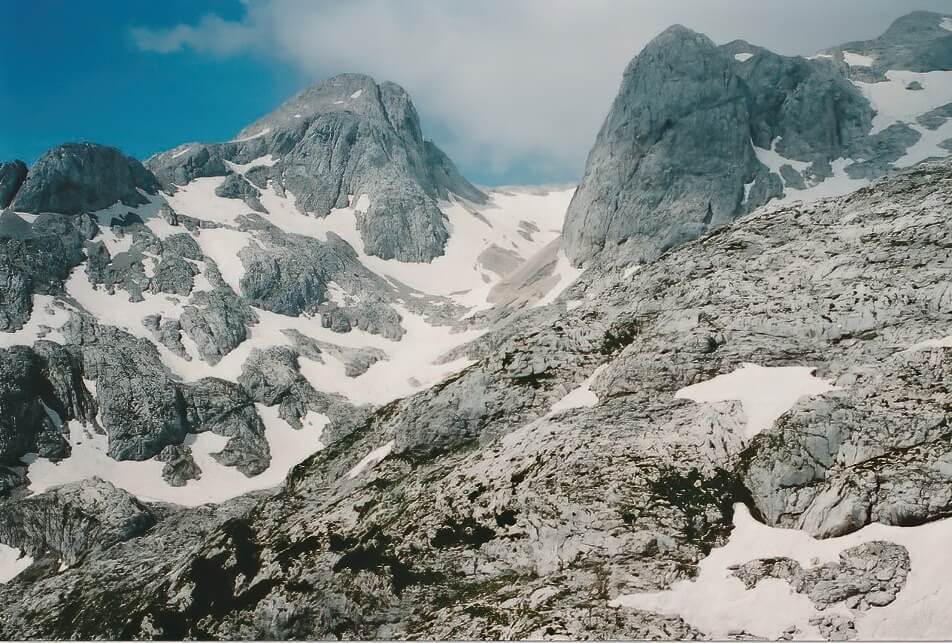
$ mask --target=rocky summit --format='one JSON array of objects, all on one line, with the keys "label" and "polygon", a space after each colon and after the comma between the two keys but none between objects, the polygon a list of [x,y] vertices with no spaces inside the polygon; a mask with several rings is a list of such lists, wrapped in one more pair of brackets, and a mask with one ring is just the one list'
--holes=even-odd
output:
[{"label": "rocky summit", "polygon": [[112,148],[85,143],[56,147],[33,164],[0,163],[0,168],[0,413],[0,639],[574,639],[857,640],[948,639],[952,514],[952,73],[934,47],[952,33],[952,16],[917,12],[899,20],[881,38],[832,48],[809,58],[783,56],[741,39],[720,45],[682,26],[670,27],[629,63],[578,188],[475,188],[429,139],[407,93],[396,84],[347,73],[311,86],[225,142],[184,144],[141,163]]},{"label": "rocky summit", "polygon": [[[898,20],[879,40],[850,44],[810,58],[781,56],[741,40],[718,47],[709,38],[680,26],[671,27],[647,45],[625,70],[621,88],[591,150],[581,184],[567,213],[564,232],[566,252],[577,266],[607,250],[650,261],[669,248],[775,200],[807,199],[856,189],[858,180],[873,179],[927,158],[945,156],[952,132],[936,133],[949,115],[951,97],[946,74],[952,67],[952,36],[941,14],[918,12]],[[931,93],[910,123],[903,94],[925,89]]]},{"label": "rocky summit", "polygon": [[[274,111],[241,131],[233,142],[213,145],[190,145],[155,156],[146,163],[168,188],[201,177],[231,175],[219,191],[220,196],[243,199],[254,209],[259,189],[269,183],[282,192],[292,193],[298,208],[324,217],[333,209],[358,204],[358,227],[367,253],[381,258],[428,262],[443,253],[448,234],[438,202],[453,193],[476,203],[485,202],[485,195],[463,178],[450,160],[433,143],[424,140],[417,112],[406,90],[391,81],[378,84],[368,76],[344,73],[305,90]],[[269,154],[276,162],[243,179],[231,173],[231,163],[243,163]]]}]

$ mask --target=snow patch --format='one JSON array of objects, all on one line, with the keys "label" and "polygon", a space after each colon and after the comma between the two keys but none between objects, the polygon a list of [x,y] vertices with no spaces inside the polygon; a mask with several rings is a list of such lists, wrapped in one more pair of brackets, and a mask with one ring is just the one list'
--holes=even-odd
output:
[{"label": "snow patch", "polygon": [[565,290],[571,286],[584,271],[584,269],[574,267],[561,248],[560,248],[557,254],[557,259],[553,274],[558,278],[555,285],[541,298],[532,307],[539,307],[547,305],[555,301]]},{"label": "snow patch", "polygon": [[267,127],[262,130],[254,134],[245,137],[233,139],[233,140],[229,142],[243,142],[259,138],[264,136],[271,131],[271,127]]},{"label": "snow patch", "polygon": [[6,583],[13,579],[20,573],[29,567],[33,562],[33,558],[26,555],[18,549],[0,543],[0,584]]},{"label": "snow patch", "polygon": [[[846,167],[853,163],[850,159],[840,158],[831,162],[832,176],[812,185],[808,183],[806,189],[794,189],[787,186],[783,197],[769,202],[774,205],[790,203],[797,201],[809,202],[829,197],[839,196],[850,193],[871,183],[866,179],[852,179],[846,172]],[[780,175],[780,168],[784,165],[789,165],[794,169],[802,173],[808,169],[811,163],[787,158],[781,155],[777,150],[780,137],[773,141],[769,150],[752,145],[756,156],[772,173]],[[747,188],[745,195],[745,199],[750,196]]]},{"label": "snow patch", "polygon": [[350,97],[351,99],[355,99],[359,98],[362,94],[363,90],[361,89],[360,89],[351,94]]},{"label": "snow patch", "polygon": [[203,254],[212,259],[218,267],[224,281],[237,293],[241,294],[240,281],[245,273],[245,267],[239,256],[240,251],[251,243],[251,234],[245,232],[223,228],[208,228],[202,230],[195,238]]},{"label": "snow patch", "polygon": [[359,461],[345,476],[349,479],[354,479],[361,473],[375,466],[384,459],[389,456],[394,446],[395,442],[392,440],[372,451]]},{"label": "snow patch", "polygon": [[[881,131],[898,121],[915,127],[917,117],[952,101],[952,71],[943,71],[917,72],[890,70],[885,73],[887,81],[872,83],[858,82],[854,83],[863,93],[876,111],[871,135]],[[924,89],[917,91],[910,91],[905,88],[912,82],[918,82]]]},{"label": "snow patch", "polygon": [[57,300],[53,296],[34,294],[33,299],[33,308],[30,318],[21,329],[11,332],[0,332],[0,349],[18,345],[31,346],[40,338],[62,344],[65,341],[59,331],[69,318],[71,307]]},{"label": "snow patch", "polygon": [[364,193],[365,194],[361,194],[353,208],[356,213],[365,214],[369,209],[371,204],[370,199],[368,195]]},{"label": "snow patch", "polygon": [[276,164],[280,159],[275,157],[270,154],[268,154],[252,160],[244,164],[235,163],[230,161],[224,161],[225,165],[230,169],[235,172],[242,175],[252,168],[262,166],[270,167]]},{"label": "snow patch", "polygon": [[603,364],[595,369],[593,373],[578,387],[566,395],[554,404],[550,410],[550,414],[556,413],[576,408],[589,407],[595,406],[598,402],[598,398],[596,394],[589,389],[594,380],[606,369],[607,364]]},{"label": "snow patch", "polygon": [[940,27],[948,31],[952,31],[952,18],[945,17],[941,22]]},{"label": "snow patch", "polygon": [[235,225],[236,219],[241,215],[249,213],[248,206],[239,199],[230,199],[218,197],[214,192],[226,179],[226,177],[203,177],[194,179],[184,186],[179,186],[174,195],[165,195],[166,202],[178,213],[209,221],[226,225]]},{"label": "snow patch", "polygon": [[177,158],[187,153],[191,148],[192,147],[186,147],[174,153],[171,157],[172,159]]},{"label": "snow patch", "polygon": [[742,403],[747,419],[745,436],[749,439],[771,426],[775,420],[791,408],[802,397],[821,394],[835,389],[829,382],[815,377],[813,367],[765,367],[745,363],[742,367],[728,374],[718,376],[706,381],[683,388],[676,392],[675,398],[692,400],[699,403],[737,400]]},{"label": "snow patch", "polygon": [[[745,506],[738,503],[734,509],[734,528],[726,545],[713,550],[699,565],[696,579],[677,581],[668,591],[622,595],[610,602],[611,606],[647,610],[657,613],[678,615],[713,639],[728,639],[733,632],[743,630],[755,636],[777,639],[791,625],[799,628],[798,639],[822,640],[819,631],[808,622],[813,617],[834,612],[848,615],[855,620],[858,640],[944,640],[952,630],[952,611],[948,610],[948,579],[952,573],[952,548],[947,547],[952,535],[952,518],[913,527],[900,527],[872,524],[846,536],[819,540],[802,531],[768,527],[754,520]],[[731,572],[730,567],[763,558],[789,557],[806,567],[837,560],[841,551],[873,540],[884,540],[904,546],[909,550],[911,568],[904,587],[892,604],[862,612],[851,612],[841,605],[818,612],[807,596],[793,592],[789,584],[778,579],[766,579],[749,591]]]},{"label": "snow patch", "polygon": [[751,53],[739,53],[734,56],[735,60],[740,62],[744,62],[748,60],[755,55]]},{"label": "snow patch", "polygon": [[874,61],[874,58],[869,56],[853,52],[845,51],[843,53],[844,60],[850,67],[871,67]]},{"label": "snow patch", "polygon": [[314,329],[302,331],[307,335],[340,345],[345,344],[354,348],[366,346],[378,348],[386,352],[389,358],[372,364],[365,373],[355,378],[346,376],[344,363],[326,354],[323,364],[303,357],[299,361],[302,375],[318,390],[330,393],[339,393],[355,404],[367,404],[382,405],[425,389],[475,363],[465,357],[441,364],[439,359],[452,349],[479,337],[485,330],[469,330],[455,333],[449,326],[432,325],[423,317],[400,306],[393,306],[400,315],[406,333],[401,341],[393,341],[358,331],[327,337],[332,332],[322,328],[320,336]]},{"label": "snow patch", "polygon": [[236,469],[219,464],[212,456],[226,446],[229,438],[208,432],[189,435],[184,443],[191,447],[194,460],[202,471],[200,480],[191,480],[183,487],[171,487],[161,476],[163,463],[153,458],[145,461],[117,461],[108,456],[108,439],[74,420],[69,423],[69,440],[72,450],[72,456],[59,462],[33,456],[23,459],[28,464],[29,490],[38,494],[52,487],[97,476],[147,501],[168,502],[186,506],[195,506],[208,503],[219,503],[247,492],[271,488],[282,484],[291,468],[322,448],[321,433],[329,420],[326,416],[309,413],[300,430],[296,430],[279,417],[279,408],[255,405],[266,427],[265,436],[270,446],[271,460],[269,468],[257,476],[247,477]]}]

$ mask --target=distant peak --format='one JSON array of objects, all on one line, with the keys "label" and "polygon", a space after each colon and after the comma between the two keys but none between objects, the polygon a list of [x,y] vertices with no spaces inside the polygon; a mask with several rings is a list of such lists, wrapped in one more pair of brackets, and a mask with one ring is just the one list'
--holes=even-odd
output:
[{"label": "distant peak", "polygon": [[680,24],[676,24],[667,28],[648,43],[642,51],[642,55],[646,54],[650,55],[657,52],[705,49],[716,49],[715,43],[706,36]]}]

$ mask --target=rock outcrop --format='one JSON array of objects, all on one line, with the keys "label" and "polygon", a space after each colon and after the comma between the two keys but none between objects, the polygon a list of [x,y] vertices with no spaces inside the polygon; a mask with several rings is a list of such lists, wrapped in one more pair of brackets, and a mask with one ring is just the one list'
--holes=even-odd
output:
[{"label": "rock outcrop", "polygon": [[85,217],[66,218],[54,215],[41,215],[30,224],[10,210],[5,210],[0,215],[0,331],[10,332],[21,328],[29,319],[33,309],[33,294],[61,294],[64,282],[73,268],[84,260],[83,245],[85,240],[96,233],[89,228],[91,221]]},{"label": "rock outcrop", "polygon": [[[577,266],[623,243],[625,256],[653,261],[661,252],[736,218],[783,194],[784,181],[759,160],[754,146],[811,164],[808,178],[820,180],[830,175],[829,162],[841,156],[869,132],[873,113],[866,99],[831,60],[782,57],[740,40],[720,48],[704,36],[677,25],[658,36],[628,65],[618,94],[589,155],[585,173],[566,215],[563,248]],[[803,185],[803,177],[790,165],[784,171],[787,185]]]},{"label": "rock outcrop", "polygon": [[20,458],[30,453],[49,458],[60,458],[69,455],[70,448],[64,437],[64,422],[75,419],[90,421],[96,417],[96,402],[83,384],[77,356],[57,344],[41,341],[34,347],[16,346],[0,350],[0,464],[17,465]]},{"label": "rock outcrop", "polygon": [[0,210],[9,206],[20,187],[27,176],[28,169],[25,163],[20,160],[15,160],[10,162],[0,162]]},{"label": "rock outcrop", "polygon": [[36,559],[46,556],[58,558],[65,567],[77,564],[85,556],[106,550],[118,543],[140,535],[155,522],[155,517],[150,510],[130,494],[102,480],[94,478],[78,483],[67,484],[40,495],[0,504],[0,542],[19,548]]},{"label": "rock outcrop", "polygon": [[160,188],[154,175],[137,160],[125,155],[116,148],[88,143],[67,143],[48,151],[31,167],[12,204],[14,210],[33,213],[48,212],[63,214],[76,214],[103,209],[119,202],[132,206],[146,203],[147,199],[139,192],[154,193]]}]

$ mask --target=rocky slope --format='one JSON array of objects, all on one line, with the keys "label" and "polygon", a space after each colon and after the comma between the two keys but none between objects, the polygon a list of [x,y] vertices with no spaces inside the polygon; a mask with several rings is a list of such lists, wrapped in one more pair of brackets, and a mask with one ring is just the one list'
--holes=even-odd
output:
[{"label": "rocky slope", "polygon": [[[930,162],[949,126],[945,71],[858,70],[866,54],[835,49],[814,59],[785,58],[739,40],[720,47],[698,34],[673,26],[632,62],[559,235],[573,189],[476,190],[422,133],[413,105],[400,87],[349,74],[312,86],[226,143],[185,145],[139,163],[101,145],[63,146],[25,173],[17,163],[0,168],[14,204],[0,218],[0,638],[699,638],[844,639],[949,638],[946,579],[952,573],[949,465],[952,162]],[[877,42],[912,47],[895,34],[946,29],[943,16],[915,13]],[[66,188],[75,180],[100,182],[103,190]],[[789,203],[849,190],[848,196]],[[26,208],[37,193],[46,206]]]},{"label": "rocky slope", "polygon": [[[443,360],[444,353],[481,333],[485,308],[499,312],[555,297],[566,285],[557,251],[531,269],[544,283],[507,308],[488,302],[495,284],[543,248],[553,248],[570,190],[483,193],[471,186],[433,144],[423,139],[413,104],[398,86],[347,74],[309,88],[249,130],[275,133],[222,144],[186,146],[148,161],[157,174],[114,149],[94,144],[68,144],[50,151],[28,170],[20,162],[4,165],[12,206],[0,214],[0,494],[19,496],[98,476],[140,497],[196,505],[279,484],[292,466],[352,429],[372,408],[430,386],[468,363],[467,359]],[[372,206],[396,195],[413,194],[438,221],[448,252],[420,264],[380,258],[364,239]],[[344,157],[318,145],[326,119],[351,122],[362,134],[349,142]],[[399,207],[373,214],[385,228],[415,215]],[[337,189],[320,216],[302,203]],[[327,178],[328,167],[342,176]],[[414,231],[413,243],[426,240]]]},{"label": "rocky slope", "polygon": [[927,158],[947,156],[952,146],[952,130],[944,126],[952,103],[952,45],[949,16],[918,11],[898,20],[879,40],[850,44],[812,58],[784,57],[740,40],[718,47],[706,37],[679,26],[672,27],[647,45],[626,69],[619,92],[590,153],[582,182],[566,216],[565,250],[577,266],[606,250],[652,261],[660,252],[777,199],[808,199],[849,192],[896,168],[906,167]]},{"label": "rocky slope", "polygon": [[[248,638],[391,637],[688,637],[712,635],[692,615],[625,607],[696,573],[733,535],[738,503],[745,503],[768,525],[795,526],[824,537],[854,532],[872,521],[895,525],[917,524],[947,516],[948,400],[948,331],[952,310],[948,280],[952,227],[952,164],[924,166],[844,198],[768,210],[700,238],[633,272],[614,265],[595,265],[552,306],[538,308],[466,348],[475,363],[434,388],[384,407],[294,470],[284,490],[258,502],[222,506],[229,518],[218,523],[203,509],[171,513],[149,508],[158,523],[146,533],[85,554],[81,562],[64,571],[22,575],[3,588],[2,636],[59,636]],[[879,611],[916,609],[901,601],[907,585],[917,590],[924,552],[914,543],[877,538],[838,551],[841,562],[820,567],[751,554],[733,573],[753,593],[766,577],[783,578],[812,600],[807,616],[775,609],[769,629],[799,637],[868,635]],[[33,540],[29,552],[58,551],[56,544]],[[713,383],[717,395],[695,393],[696,386]],[[762,398],[776,401],[764,416]]]}]

